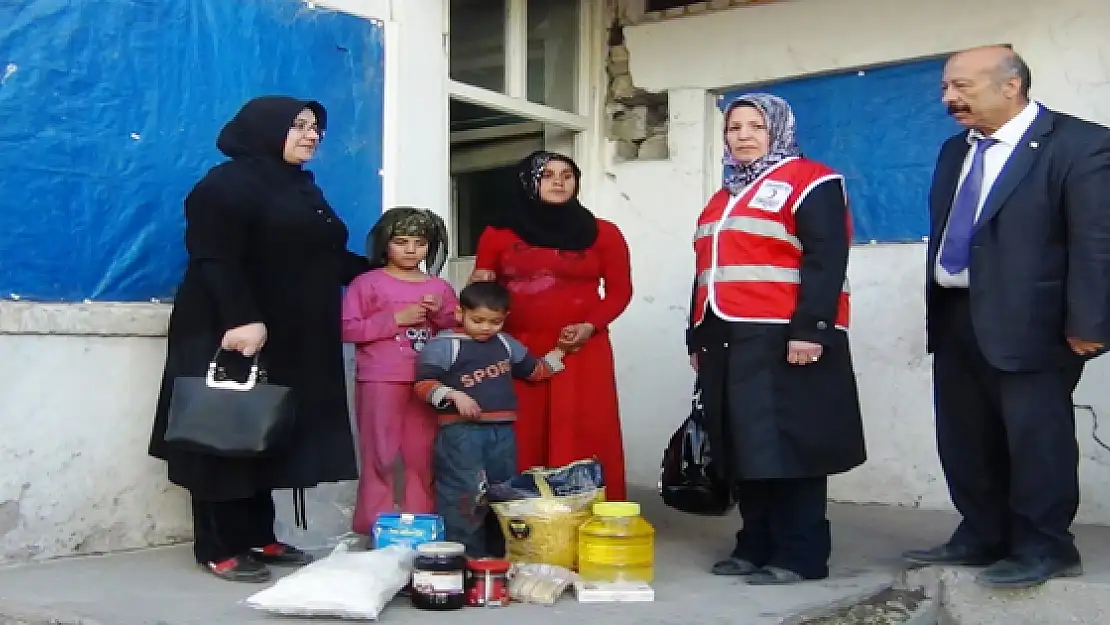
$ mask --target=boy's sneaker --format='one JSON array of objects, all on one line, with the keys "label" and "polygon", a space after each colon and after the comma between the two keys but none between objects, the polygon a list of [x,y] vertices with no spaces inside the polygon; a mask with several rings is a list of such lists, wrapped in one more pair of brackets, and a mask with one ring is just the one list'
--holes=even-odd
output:
[{"label": "boy's sneaker", "polygon": [[217,577],[228,581],[252,583],[263,583],[269,581],[271,577],[270,571],[264,564],[249,557],[234,557],[222,561],[205,563],[203,566],[211,573]]},{"label": "boy's sneaker", "polygon": [[275,542],[262,547],[258,547],[250,549],[250,557],[261,563],[282,566],[298,566],[311,563],[313,559],[311,555],[291,545],[279,542]]}]

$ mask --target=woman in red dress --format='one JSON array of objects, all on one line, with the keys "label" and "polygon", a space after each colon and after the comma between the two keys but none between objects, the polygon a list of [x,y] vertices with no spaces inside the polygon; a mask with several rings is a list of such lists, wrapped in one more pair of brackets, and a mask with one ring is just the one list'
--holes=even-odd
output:
[{"label": "woman in red dress", "polygon": [[627,498],[623,447],[609,325],[627,308],[632,296],[629,250],[623,235],[614,223],[597,218],[577,200],[581,171],[569,157],[541,150],[522,160],[518,173],[520,185],[518,197],[480,237],[473,280],[497,280],[512,293],[512,309],[504,328],[535,353],[545,353],[558,345],[567,351],[565,371],[545,383],[517,383],[519,407],[516,428],[520,469],[538,466],[554,467],[594,456],[602,463],[608,500],[620,501]]}]

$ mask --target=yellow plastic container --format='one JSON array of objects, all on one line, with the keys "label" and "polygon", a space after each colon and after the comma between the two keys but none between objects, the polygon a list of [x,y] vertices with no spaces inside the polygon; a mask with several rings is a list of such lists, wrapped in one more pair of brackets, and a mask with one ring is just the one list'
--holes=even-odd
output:
[{"label": "yellow plastic container", "polygon": [[632,502],[600,502],[593,505],[593,517],[579,527],[578,572],[584,581],[605,582],[637,582],[652,583],[654,576],[654,527],[640,516],[640,504]]}]

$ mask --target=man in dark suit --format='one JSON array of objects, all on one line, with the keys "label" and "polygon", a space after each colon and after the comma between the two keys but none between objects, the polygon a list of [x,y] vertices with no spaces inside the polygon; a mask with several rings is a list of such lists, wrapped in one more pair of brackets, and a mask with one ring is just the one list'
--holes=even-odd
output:
[{"label": "man in dark suit", "polygon": [[957,53],[945,65],[942,102],[966,131],[948,140],[940,151],[930,194],[931,225],[926,282],[928,348],[933,356],[938,451],[954,504],[963,518],[947,544],[905,553],[911,563],[988,566],[977,578],[982,585],[998,588],[1030,588],[1055,577],[1081,574],[1081,560],[1070,529],[1079,504],[1078,455],[1072,397],[1086,360],[1101,353],[1110,338],[1110,129],[1047,109],[1029,99],[1030,70],[1008,46],[990,46]]}]

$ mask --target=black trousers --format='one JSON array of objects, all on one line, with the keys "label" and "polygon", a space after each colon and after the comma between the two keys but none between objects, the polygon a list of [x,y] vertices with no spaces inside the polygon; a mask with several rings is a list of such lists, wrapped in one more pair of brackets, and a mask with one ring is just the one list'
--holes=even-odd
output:
[{"label": "black trousers", "polygon": [[1046,371],[1008,372],[991,367],[980,351],[972,323],[969,297],[964,290],[952,290],[943,296],[938,310],[941,332],[934,346],[934,386],[938,451],[953,503],[963,518],[950,542],[991,551],[1001,555],[1078,558],[1070,528],[1079,507],[1078,452],[1072,396],[1083,370],[1081,359]]},{"label": "black trousers", "polygon": [[199,563],[217,562],[243,554],[254,547],[262,547],[276,542],[274,527],[276,512],[271,491],[262,491],[251,498],[221,501],[208,501],[192,498],[192,508],[195,539],[194,546],[195,557]]},{"label": "black trousers", "polygon": [[731,556],[749,561],[758,566],[774,566],[792,571],[808,579],[821,579],[829,576],[828,563],[831,553],[831,536],[829,523],[826,517],[827,477],[743,480],[737,486],[739,509],[744,525],[736,537],[736,546]]}]

